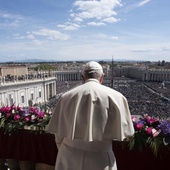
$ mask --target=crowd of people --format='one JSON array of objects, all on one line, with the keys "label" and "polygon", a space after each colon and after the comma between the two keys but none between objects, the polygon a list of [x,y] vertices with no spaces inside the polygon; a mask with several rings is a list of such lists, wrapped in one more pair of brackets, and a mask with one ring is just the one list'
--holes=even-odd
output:
[{"label": "crowd of people", "polygon": [[[113,83],[113,88],[125,95],[128,100],[129,105],[131,113],[131,114],[135,115],[139,115],[148,114],[152,116],[157,116],[163,118],[170,117],[170,90],[169,86],[166,86],[163,90],[161,87],[161,83],[159,82],[142,82],[130,79],[124,78],[116,78],[115,76]],[[47,105],[52,111],[55,106],[60,95],[72,88],[82,83],[81,81],[70,81],[66,82],[61,82],[57,83],[57,92],[56,96],[52,97],[47,103]]]},{"label": "crowd of people", "polygon": [[53,110],[60,96],[65,92],[83,83],[81,82],[83,81],[59,81],[61,82],[57,82],[57,94],[49,99],[50,100],[46,102],[46,106],[51,110]]},{"label": "crowd of people", "polygon": [[[165,118],[170,117],[170,101],[158,90],[160,90],[158,86],[157,90],[156,88],[152,88],[156,86],[154,82],[152,86],[152,82],[148,83],[144,84],[146,83],[135,81],[126,81],[125,79],[126,83],[119,84],[119,86],[117,86],[117,90],[119,91],[126,96],[128,100],[131,113],[131,114],[136,115],[140,115],[147,114],[153,116],[155,116],[161,118]],[[159,84],[161,83],[156,83]]]}]

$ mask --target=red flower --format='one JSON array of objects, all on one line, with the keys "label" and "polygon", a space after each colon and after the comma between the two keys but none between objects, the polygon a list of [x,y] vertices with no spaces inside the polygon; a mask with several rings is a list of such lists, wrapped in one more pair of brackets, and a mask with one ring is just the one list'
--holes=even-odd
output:
[{"label": "red flower", "polygon": [[11,110],[11,108],[7,106],[8,107],[5,107],[3,111],[6,113],[9,113]]},{"label": "red flower", "polygon": [[15,105],[11,105],[11,109],[16,109],[16,106]]},{"label": "red flower", "polygon": [[44,117],[44,113],[42,112],[38,112],[37,114],[39,118],[43,118]]},{"label": "red flower", "polygon": [[14,116],[14,120],[16,121],[20,120],[20,116],[21,115],[17,114],[15,115]]},{"label": "red flower", "polygon": [[150,127],[146,127],[146,132],[148,135],[152,135],[152,129],[154,128]]},{"label": "red flower", "polygon": [[25,122],[31,121],[30,120],[30,118],[28,117],[26,117],[24,118]]},{"label": "red flower", "polygon": [[143,128],[143,124],[142,123],[138,123],[135,125],[135,129],[139,131],[140,130]]}]

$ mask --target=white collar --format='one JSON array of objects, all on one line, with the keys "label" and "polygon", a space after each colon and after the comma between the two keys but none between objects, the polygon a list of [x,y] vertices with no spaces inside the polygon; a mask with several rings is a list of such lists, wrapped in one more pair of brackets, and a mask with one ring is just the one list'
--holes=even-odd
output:
[{"label": "white collar", "polygon": [[86,83],[87,82],[93,81],[99,83],[99,80],[92,78],[88,79],[84,82]]}]

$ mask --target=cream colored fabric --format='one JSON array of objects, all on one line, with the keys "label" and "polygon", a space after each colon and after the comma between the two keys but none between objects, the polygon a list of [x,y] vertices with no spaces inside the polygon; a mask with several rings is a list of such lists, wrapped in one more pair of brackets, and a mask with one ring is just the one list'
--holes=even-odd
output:
[{"label": "cream colored fabric", "polygon": [[74,148],[86,151],[93,152],[107,152],[112,151],[112,141],[108,140],[110,141],[96,141],[88,142],[81,140],[78,139],[70,140],[68,138],[64,138],[63,141],[63,143],[73,148]]},{"label": "cream colored fabric", "polygon": [[79,140],[73,140],[71,141],[67,139],[64,139],[63,142],[60,147],[57,159],[55,170],[117,170],[117,167],[115,157],[113,152],[112,151],[112,142],[98,141],[86,142]]},{"label": "cream colored fabric", "polygon": [[53,114],[50,122],[47,128],[47,131],[58,134],[56,135],[61,138],[66,137],[69,139],[81,139],[87,141],[96,141],[109,140],[113,139],[114,140],[118,140],[122,141],[125,138],[131,136],[134,132],[133,124],[132,123],[127,101],[123,95],[116,91],[110,88],[100,84],[97,80],[93,79],[89,79],[86,83],[71,90],[63,94],[63,95],[58,103],[56,108]]},{"label": "cream colored fabric", "polygon": [[[69,153],[73,156],[74,154],[76,155],[75,149],[70,149],[71,148],[62,142],[65,137],[70,140],[80,139],[86,142],[97,141],[108,141],[117,140],[121,141],[128,137],[132,136],[134,132],[133,124],[132,123],[128,105],[126,98],[120,93],[110,88],[100,84],[97,80],[93,79],[89,79],[83,84],[67,92],[62,95],[53,114],[49,124],[47,127],[47,131],[56,134],[56,142],[59,149],[60,157],[66,153],[71,151],[67,151],[67,149],[73,150],[73,153]],[[87,162],[91,160],[96,161],[94,160],[98,157],[93,155],[93,152],[86,155]],[[69,158],[77,162],[77,158],[80,162],[80,154],[83,162],[84,157],[78,152],[78,156]],[[106,154],[103,160],[103,164],[108,164],[108,156],[106,162]],[[76,170],[90,170],[82,167],[82,169],[73,169]],[[61,143],[64,145],[60,151],[60,146]],[[61,168],[55,170],[66,170]],[[89,154],[92,154],[88,159]],[[104,155],[102,153],[101,157]],[[94,156],[94,159],[92,157]]]}]

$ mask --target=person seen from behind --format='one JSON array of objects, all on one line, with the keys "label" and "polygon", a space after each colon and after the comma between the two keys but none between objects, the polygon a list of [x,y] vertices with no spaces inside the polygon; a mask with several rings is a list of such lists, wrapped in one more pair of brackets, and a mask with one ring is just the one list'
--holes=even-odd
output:
[{"label": "person seen from behind", "polygon": [[130,137],[134,134],[134,128],[132,123],[131,116],[127,100],[121,93],[109,87],[102,85],[104,75],[102,66],[98,63],[94,61],[89,61],[84,67],[82,72],[82,76],[84,83],[64,93],[59,100],[57,104],[51,119],[47,127],[47,131],[51,133],[55,134],[55,138],[58,149],[58,153],[56,161],[55,170],[117,170],[116,158],[112,149],[112,140],[122,141]]}]

